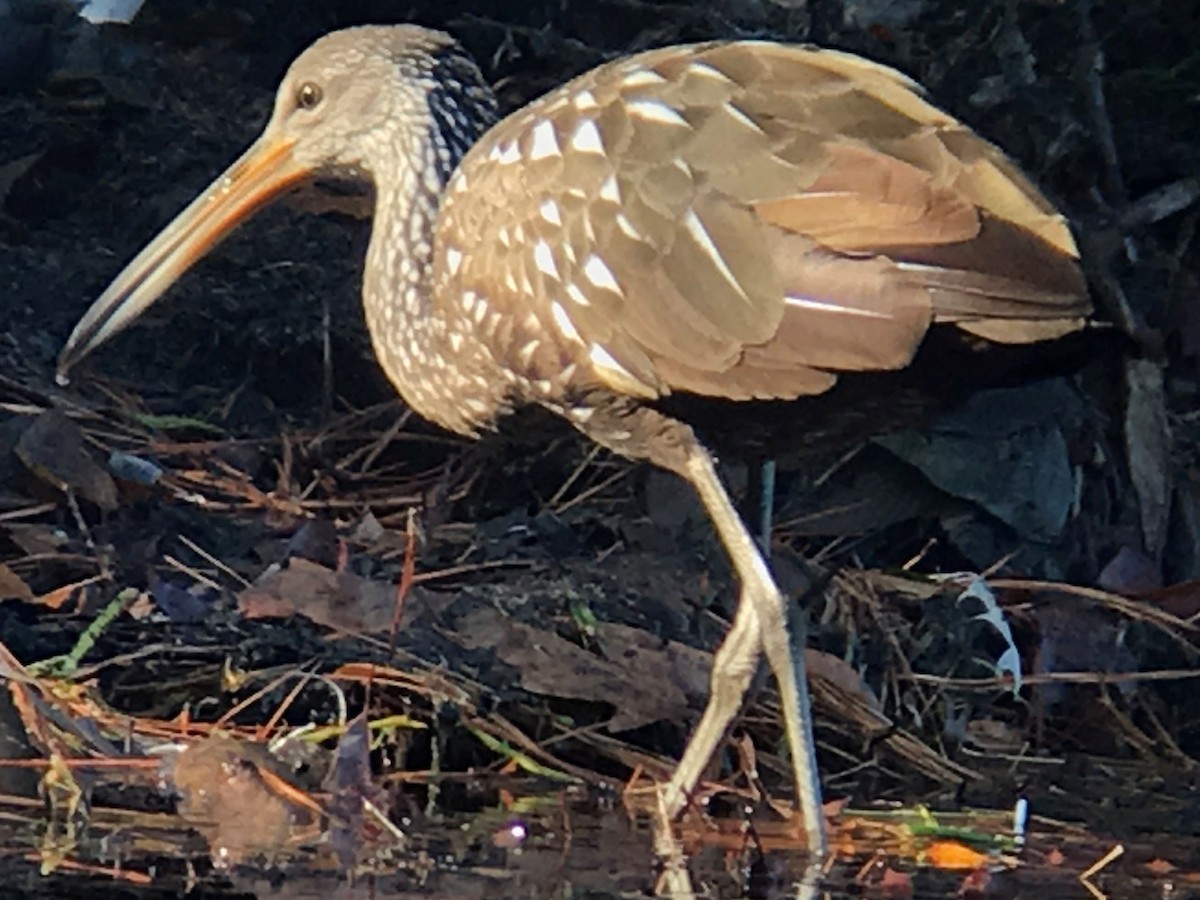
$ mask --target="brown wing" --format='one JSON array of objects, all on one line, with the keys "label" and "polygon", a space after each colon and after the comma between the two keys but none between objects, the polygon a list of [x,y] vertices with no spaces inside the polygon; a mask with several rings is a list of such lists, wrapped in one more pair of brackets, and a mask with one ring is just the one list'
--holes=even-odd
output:
[{"label": "brown wing", "polygon": [[438,248],[438,277],[451,288],[443,298],[471,292],[500,307],[525,308],[557,341],[511,341],[530,377],[550,377],[572,357],[590,359],[575,372],[622,392],[650,398],[674,390],[735,398],[784,398],[825,391],[840,372],[894,369],[908,363],[931,324],[944,322],[997,342],[1031,342],[1077,330],[1090,310],[1073,240],[1062,218],[1001,152],[922,99],[913,83],[889,69],[837,52],[765,43],[734,43],[668,48],[606,65],[554,91],[502,122],[473,150],[451,183],[442,212],[441,233],[462,236],[462,246]]}]

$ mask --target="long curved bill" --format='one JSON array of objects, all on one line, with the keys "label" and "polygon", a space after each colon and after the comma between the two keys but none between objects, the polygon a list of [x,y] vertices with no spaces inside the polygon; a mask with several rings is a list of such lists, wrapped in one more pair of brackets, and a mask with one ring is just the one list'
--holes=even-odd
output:
[{"label": "long curved bill", "polygon": [[79,321],[59,356],[57,380],[65,385],[69,370],[92,350],[132,323],[196,262],[240,224],[266,204],[314,173],[294,159],[294,141],[263,135],[129,263]]}]

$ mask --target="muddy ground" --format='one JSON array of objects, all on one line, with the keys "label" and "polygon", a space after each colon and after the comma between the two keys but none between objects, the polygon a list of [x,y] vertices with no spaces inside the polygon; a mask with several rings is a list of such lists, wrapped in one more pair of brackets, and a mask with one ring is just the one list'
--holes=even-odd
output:
[{"label": "muddy ground", "polygon": [[[246,700],[232,719],[247,740],[282,707],[287,725],[336,720],[334,694],[309,688],[289,700],[296,671],[339,673],[350,714],[411,715],[420,728],[395,730],[371,758],[377,775],[434,769],[450,776],[437,801],[461,812],[500,804],[494,786],[459,786],[453,773],[497,773],[529,752],[546,768],[612,798],[634,771],[666,772],[703,700],[708,652],[719,642],[735,596],[723,556],[688,493],[670,478],[607,456],[537,416],[472,447],[404,414],[371,356],[358,304],[359,268],[370,223],[281,205],[259,215],[194,270],[139,325],[92,357],[67,389],[53,385],[54,358],[77,318],[128,258],[258,133],[286,63],[319,33],[364,21],[412,21],[452,31],[477,57],[509,109],[612,55],[677,41],[759,35],[836,46],[896,65],[926,85],[935,100],[1008,150],[1073,220],[1101,315],[1120,336],[1076,375],[981,397],[940,425],[845,452],[782,458],[774,549],[778,576],[808,608],[818,734],[827,794],[860,805],[885,801],[1006,808],[1023,792],[1039,814],[1116,835],[1200,832],[1193,782],[1200,737],[1191,701],[1200,595],[1200,496],[1196,484],[1200,133],[1200,14],[1187,3],[1001,2],[542,2],[149,2],[132,26],[89,27],[63,3],[0,0],[0,588],[0,640],[23,665],[67,652],[114,597],[128,600],[74,673],[105,705],[82,719],[212,723]],[[110,821],[73,832],[63,859],[157,861],[185,886],[185,856],[210,873],[204,850],[100,845],[122,828]],[[786,793],[771,687],[765,681],[746,722],[768,790]],[[968,579],[939,587],[925,575],[987,571],[1013,643],[958,598]],[[87,778],[83,790],[94,808],[175,808],[148,784],[116,786]],[[430,816],[430,790],[398,777],[385,788],[392,809]],[[367,690],[350,666],[385,663],[415,680]],[[158,483],[104,469],[113,450],[162,468]],[[28,831],[4,840],[12,860],[47,844],[34,814]],[[60,867],[53,896],[101,889]],[[1012,648],[1026,677],[1017,698],[1000,662]],[[417,576],[398,614],[395,599],[407,557]],[[15,769],[6,793],[32,796],[30,774]],[[12,869],[31,892],[49,887],[24,863]],[[746,487],[746,465],[723,459],[730,484]],[[46,756],[44,741],[24,749],[17,726],[13,755]],[[1060,580],[1093,593],[1047,588]]]}]

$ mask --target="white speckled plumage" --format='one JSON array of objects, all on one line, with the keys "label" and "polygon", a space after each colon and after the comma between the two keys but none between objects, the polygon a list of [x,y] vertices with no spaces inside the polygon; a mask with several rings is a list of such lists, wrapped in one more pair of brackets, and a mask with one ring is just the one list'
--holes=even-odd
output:
[{"label": "white speckled plumage", "polygon": [[714,663],[714,696],[667,791],[666,809],[679,811],[735,712],[762,646],[777,677],[808,836],[819,849],[822,829],[803,686],[787,643],[785,604],[690,428],[645,404],[677,391],[729,399],[791,399],[828,390],[842,373],[902,368],[935,326],[996,343],[1035,343],[1081,328],[1090,309],[1072,238],[1063,220],[1002,153],[923,99],[913,82],[890,70],[842,53],[763,42],[716,43],[651,51],[595,69],[495,124],[495,99],[474,62],[445,34],[407,26],[371,26],[334,33],[313,44],[288,70],[264,135],[126,267],[78,324],[60,358],[60,372],[127,325],[221,237],[265,202],[304,179],[342,177],[375,185],[375,221],[366,259],[363,302],[376,356],[404,399],[422,415],[458,433],[474,435],[516,404],[545,404],[615,451],[654,461],[693,482],[744,583],[738,616]]}]

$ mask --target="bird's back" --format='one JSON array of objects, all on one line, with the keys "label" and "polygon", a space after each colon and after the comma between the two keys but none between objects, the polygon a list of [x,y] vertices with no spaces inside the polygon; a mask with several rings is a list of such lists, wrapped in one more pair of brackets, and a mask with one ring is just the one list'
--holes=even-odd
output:
[{"label": "bird's back", "polygon": [[498,349],[533,384],[564,379],[650,400],[677,391],[731,399],[784,399],[826,392],[843,372],[891,371],[908,365],[931,326],[948,326],[987,343],[1034,344],[1080,329],[1090,309],[1073,239],[1062,217],[999,150],[924,100],[914,83],[890,69],[834,51],[756,42],[670,47],[610,63],[555,90],[498,124],[469,153],[448,186],[437,231],[447,237],[434,264],[438,301],[455,307],[465,291],[527,323],[544,339]]}]

